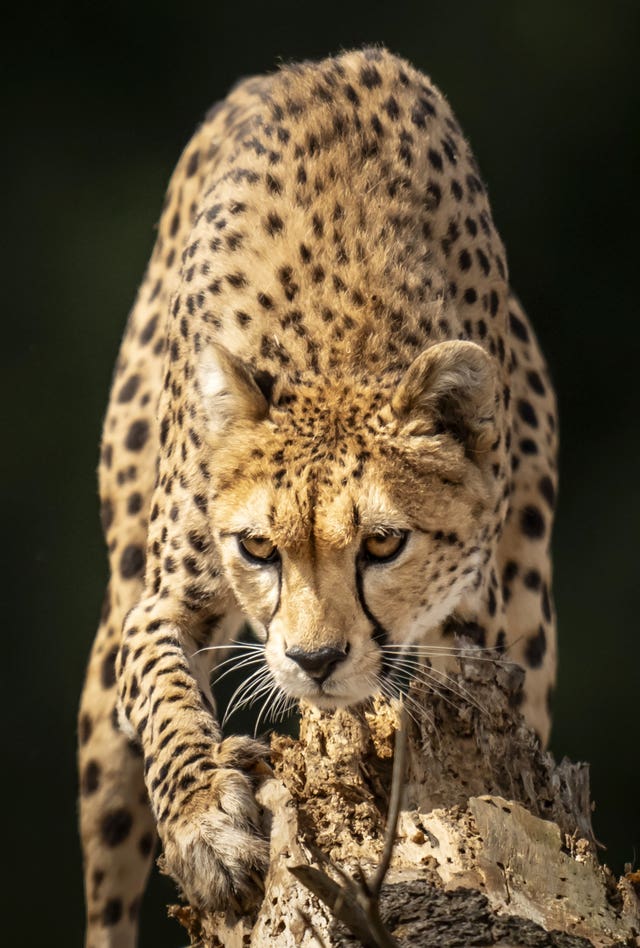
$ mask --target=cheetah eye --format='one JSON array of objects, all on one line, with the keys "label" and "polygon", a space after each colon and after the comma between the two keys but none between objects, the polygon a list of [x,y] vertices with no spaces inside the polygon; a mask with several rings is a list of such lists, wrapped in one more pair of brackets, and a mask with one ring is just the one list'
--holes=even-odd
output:
[{"label": "cheetah eye", "polygon": [[238,543],[240,551],[245,558],[251,562],[263,564],[270,564],[279,560],[279,554],[277,548],[267,537],[261,537],[247,536],[245,537],[238,537]]},{"label": "cheetah eye", "polygon": [[380,563],[388,562],[396,558],[400,554],[406,543],[408,535],[408,531],[393,532],[373,534],[365,538],[362,545],[362,551],[367,561]]}]

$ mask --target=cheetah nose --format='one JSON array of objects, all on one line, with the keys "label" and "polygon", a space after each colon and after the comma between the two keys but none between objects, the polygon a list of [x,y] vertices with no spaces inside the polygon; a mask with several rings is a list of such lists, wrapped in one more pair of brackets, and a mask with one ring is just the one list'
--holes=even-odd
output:
[{"label": "cheetah nose", "polygon": [[325,647],[312,651],[306,651],[299,647],[293,647],[285,652],[286,656],[294,661],[312,678],[320,684],[326,680],[338,664],[346,659],[348,651],[332,647]]}]

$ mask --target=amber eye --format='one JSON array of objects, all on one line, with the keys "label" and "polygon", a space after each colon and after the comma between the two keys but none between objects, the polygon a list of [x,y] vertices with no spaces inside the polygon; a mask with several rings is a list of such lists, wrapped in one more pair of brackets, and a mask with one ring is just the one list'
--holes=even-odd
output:
[{"label": "amber eye", "polygon": [[272,563],[276,561],[279,556],[277,548],[269,538],[261,537],[247,536],[238,538],[238,542],[241,553],[249,560],[253,562],[266,563]]},{"label": "amber eye", "polygon": [[367,559],[373,562],[383,562],[391,560],[399,554],[405,545],[408,534],[407,530],[399,532],[374,534],[365,538],[363,542],[363,551]]}]

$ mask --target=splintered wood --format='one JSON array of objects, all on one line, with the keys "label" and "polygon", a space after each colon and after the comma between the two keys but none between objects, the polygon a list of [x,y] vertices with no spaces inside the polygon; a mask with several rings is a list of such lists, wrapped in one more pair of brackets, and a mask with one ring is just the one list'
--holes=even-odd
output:
[{"label": "splintered wood", "polygon": [[[557,766],[519,714],[523,672],[504,661],[475,661],[471,649],[455,674],[458,694],[471,693],[473,701],[432,693],[411,691],[411,719],[405,719],[407,763],[392,777],[398,710],[380,701],[367,710],[326,713],[303,706],[299,740],[273,735],[271,745],[275,775],[257,791],[271,843],[271,861],[262,902],[251,916],[203,916],[187,905],[170,910],[186,926],[193,944],[203,948],[277,945],[286,948],[366,946],[499,946],[503,947],[640,946],[640,903],[632,873],[618,881],[598,863],[591,821],[588,766],[564,760]],[[376,873],[384,848],[392,782],[403,792],[392,859],[383,881]]]}]

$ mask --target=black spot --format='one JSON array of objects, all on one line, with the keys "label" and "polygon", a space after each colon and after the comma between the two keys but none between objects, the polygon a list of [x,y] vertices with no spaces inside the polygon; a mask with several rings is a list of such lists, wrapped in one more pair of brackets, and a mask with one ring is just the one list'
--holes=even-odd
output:
[{"label": "black spot", "polygon": [[466,303],[470,305],[474,304],[477,300],[477,293],[474,287],[470,287],[465,290],[464,295],[464,299]]},{"label": "black spot", "polygon": [[459,255],[459,264],[460,268],[464,271],[469,270],[471,266],[471,257],[467,249],[463,249]]},{"label": "black spot", "polygon": [[545,393],[545,388],[541,378],[538,372],[534,370],[529,370],[527,373],[527,380],[530,386],[536,394],[543,396]]},{"label": "black spot", "polygon": [[525,659],[530,668],[539,668],[542,664],[547,647],[546,638],[544,627],[541,624],[536,634],[529,637],[525,648]]},{"label": "black spot", "polygon": [[149,434],[149,423],[144,419],[139,419],[132,423],[128,431],[124,446],[131,451],[140,451],[148,440]]},{"label": "black spot", "polygon": [[91,717],[85,713],[81,717],[79,723],[79,743],[83,746],[88,742],[91,736],[93,727]]},{"label": "black spot", "polygon": [[536,428],[538,427],[538,419],[535,410],[531,404],[524,399],[519,399],[517,405],[518,413],[523,421],[530,426]]},{"label": "black spot", "polygon": [[359,97],[356,91],[350,83],[347,83],[344,88],[345,94],[348,99],[355,105],[359,105],[360,101]]},{"label": "black spot", "polygon": [[[476,251],[476,255],[479,264],[485,276],[489,274],[490,270],[490,263],[485,253],[479,248]],[[497,312],[497,295],[495,291],[491,291],[492,303],[492,310],[494,303],[494,296],[496,309]],[[491,315],[496,315],[493,311]]]},{"label": "black spot", "polygon": [[440,187],[435,181],[429,181],[426,191],[425,204],[427,210],[432,211],[436,210],[440,205],[442,198],[442,192]]},{"label": "black spot", "polygon": [[441,154],[436,150],[431,147],[428,151],[428,156],[429,162],[434,169],[440,172],[443,168],[443,162]]},{"label": "black spot", "polygon": [[396,99],[391,95],[384,104],[383,107],[387,113],[390,119],[394,121],[399,117],[400,111]]},{"label": "black spot", "polygon": [[102,528],[105,533],[107,532],[113,521],[114,511],[113,504],[109,498],[105,498],[101,504],[101,511],[100,513]]},{"label": "black spot", "polygon": [[140,376],[137,374],[133,374],[121,388],[117,397],[118,402],[123,403],[129,402],[135,395],[138,390],[140,383]]},{"label": "black spot", "polygon": [[196,172],[198,168],[199,164],[199,157],[200,159],[199,151],[196,150],[190,155],[185,173],[187,177],[192,177]]},{"label": "black spot", "polygon": [[116,681],[116,672],[115,668],[118,651],[118,646],[113,646],[103,659],[101,667],[101,681],[103,688],[108,689],[114,686]]},{"label": "black spot", "polygon": [[141,546],[134,544],[130,544],[124,548],[121,556],[119,566],[121,576],[125,579],[131,579],[141,574],[143,570],[145,557],[144,552]]},{"label": "black spot", "polygon": [[549,476],[543,476],[538,483],[539,490],[547,502],[549,507],[553,509],[555,501],[555,489],[552,481]]},{"label": "black spot", "polygon": [[527,438],[523,439],[519,442],[519,447],[521,452],[526,455],[534,455],[538,453],[538,448],[536,442],[531,439]]},{"label": "black spot", "polygon": [[139,339],[141,344],[146,344],[153,338],[158,322],[158,314],[154,314],[148,321],[140,333]]},{"label": "black spot", "polygon": [[99,764],[94,760],[90,760],[84,769],[81,778],[81,793],[85,796],[91,795],[98,789],[101,773]]},{"label": "black spot", "polygon": [[145,858],[149,856],[153,850],[155,841],[152,833],[146,833],[139,839],[138,847],[141,854]]},{"label": "black spot", "polygon": [[115,926],[121,919],[123,911],[123,907],[122,900],[118,898],[110,898],[105,905],[102,914],[102,922],[104,926]]},{"label": "black spot", "polygon": [[281,217],[277,213],[272,211],[268,215],[264,223],[265,229],[270,236],[274,236],[278,233],[282,231],[284,227],[284,223]]},{"label": "black spot", "polygon": [[133,492],[129,497],[127,501],[127,511],[129,515],[133,515],[137,514],[140,510],[142,506],[142,495],[138,492]]},{"label": "black spot", "polygon": [[509,313],[510,329],[517,338],[524,342],[529,342],[529,334],[526,326],[511,310]]},{"label": "black spot", "polygon": [[523,578],[524,585],[529,589],[536,592],[541,586],[541,575],[537,569],[529,569]]},{"label": "black spot", "polygon": [[497,605],[496,601],[496,597],[493,588],[490,587],[488,591],[488,598],[487,605],[488,611],[490,616],[494,616],[496,612]]},{"label": "black spot", "polygon": [[539,509],[533,505],[527,505],[522,509],[521,514],[520,521],[522,532],[528,537],[532,539],[538,539],[544,536],[545,528],[545,520]]},{"label": "black spot", "polygon": [[382,79],[376,67],[371,65],[367,65],[362,68],[360,72],[360,81],[365,87],[369,89],[380,86],[382,83]]},{"label": "black spot", "polygon": [[167,440],[170,423],[169,417],[165,415],[161,421],[160,430],[160,443],[163,447]]},{"label": "black spot", "polygon": [[133,822],[131,814],[126,808],[120,808],[109,812],[103,817],[100,828],[102,840],[107,846],[112,848],[122,843],[129,835]]}]

